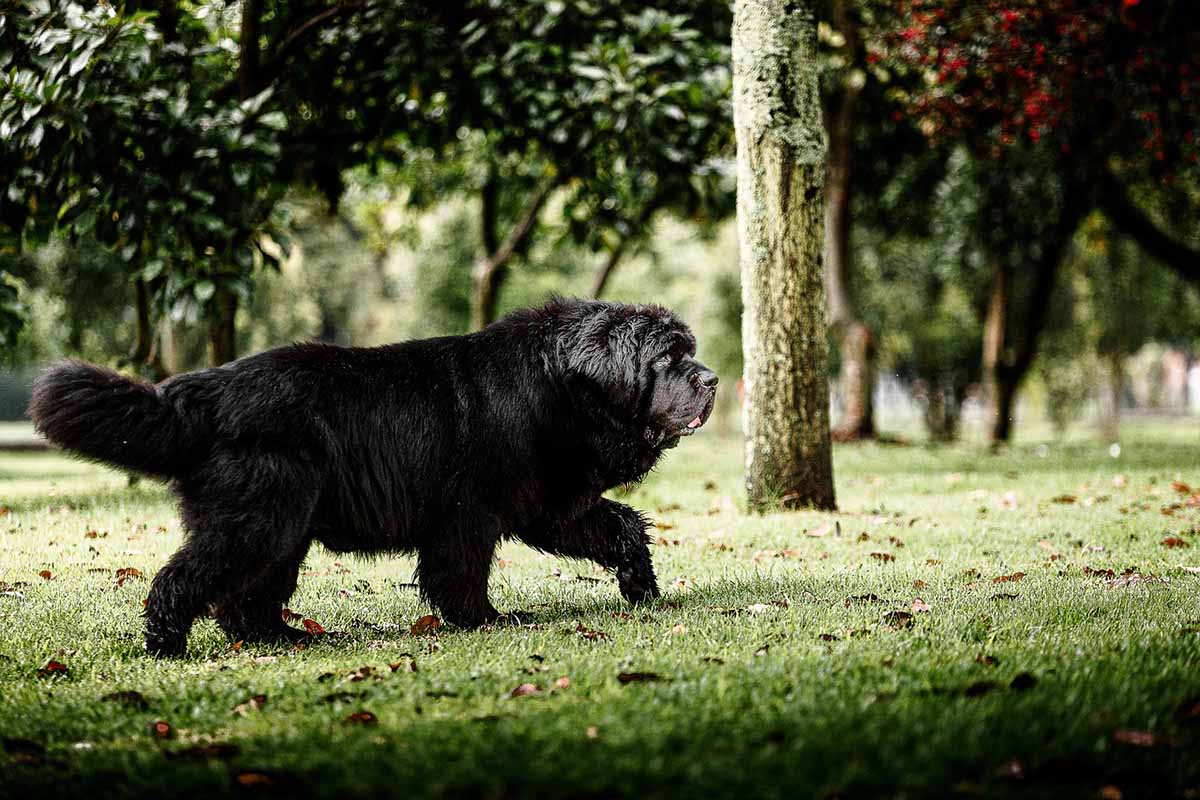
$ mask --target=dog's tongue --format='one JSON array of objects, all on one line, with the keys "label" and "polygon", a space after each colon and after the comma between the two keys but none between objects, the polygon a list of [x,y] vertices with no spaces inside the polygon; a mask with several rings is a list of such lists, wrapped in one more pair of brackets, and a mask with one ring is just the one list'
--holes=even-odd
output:
[{"label": "dog's tongue", "polygon": [[693,429],[698,428],[702,423],[700,416],[698,416],[687,424],[687,429]]}]

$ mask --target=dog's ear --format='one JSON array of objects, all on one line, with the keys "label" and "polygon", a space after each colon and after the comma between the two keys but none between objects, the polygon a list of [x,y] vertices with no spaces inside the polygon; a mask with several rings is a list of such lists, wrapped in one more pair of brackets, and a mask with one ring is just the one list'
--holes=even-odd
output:
[{"label": "dog's ear", "polygon": [[628,307],[600,305],[570,321],[560,333],[560,355],[562,366],[567,376],[585,381],[592,388],[599,391],[609,404],[636,412],[640,402],[645,340],[651,329],[650,321],[642,314],[632,313]]}]

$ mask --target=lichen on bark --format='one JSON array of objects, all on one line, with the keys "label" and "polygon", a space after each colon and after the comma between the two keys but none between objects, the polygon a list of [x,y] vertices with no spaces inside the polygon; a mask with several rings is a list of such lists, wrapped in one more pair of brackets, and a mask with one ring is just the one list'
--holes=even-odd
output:
[{"label": "lichen on bark", "polygon": [[746,484],[750,508],[760,511],[776,507],[835,508],[830,451],[823,255],[823,199],[825,136],[817,85],[817,37],[812,3],[777,0],[739,0],[735,4],[733,34],[734,112],[738,151],[738,224],[744,309],[743,338],[745,369],[743,420],[746,439]]}]

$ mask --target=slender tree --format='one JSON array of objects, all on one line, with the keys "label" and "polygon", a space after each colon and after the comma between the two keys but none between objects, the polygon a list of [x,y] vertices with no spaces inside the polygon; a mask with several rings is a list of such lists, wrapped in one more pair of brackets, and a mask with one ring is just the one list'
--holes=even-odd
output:
[{"label": "slender tree", "polygon": [[743,420],[746,443],[746,483],[750,508],[835,507],[830,447],[824,282],[822,262],[825,141],[819,94],[816,20],[812,3],[781,0],[739,0],[735,3],[733,32],[734,120],[737,145],[737,210],[742,281],[745,396]]}]

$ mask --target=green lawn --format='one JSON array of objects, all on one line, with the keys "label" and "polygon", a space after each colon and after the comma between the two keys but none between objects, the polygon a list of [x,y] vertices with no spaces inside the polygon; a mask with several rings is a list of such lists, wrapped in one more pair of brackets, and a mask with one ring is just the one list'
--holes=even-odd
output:
[{"label": "green lawn", "polygon": [[[180,541],[180,527],[165,489],[51,454],[0,454],[0,795],[40,798],[92,791],[145,798],[236,793],[321,796],[622,797],[1062,797],[1200,797],[1200,500],[1181,484],[1200,485],[1200,436],[1160,426],[1133,434],[1116,460],[1096,444],[1022,445],[995,457],[972,445],[933,451],[920,446],[846,446],[835,454],[841,512],[746,516],[740,508],[740,442],[705,434],[683,443],[628,501],[650,512],[662,527],[654,556],[666,597],[654,607],[629,609],[606,574],[514,545],[506,547],[493,574],[492,597],[499,608],[522,610],[519,626],[413,635],[409,627],[427,612],[411,586],[412,559],[357,560],[314,550],[291,608],[334,632],[306,649],[231,647],[210,620],[197,624],[186,660],[156,661],[142,654],[140,612],[150,577]],[[67,670],[38,675],[51,659]]]}]

